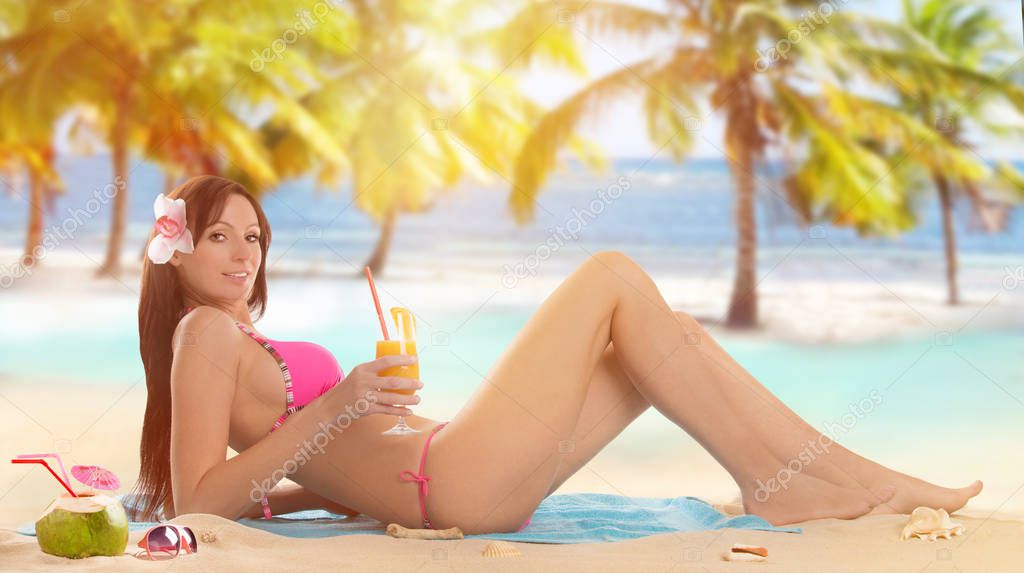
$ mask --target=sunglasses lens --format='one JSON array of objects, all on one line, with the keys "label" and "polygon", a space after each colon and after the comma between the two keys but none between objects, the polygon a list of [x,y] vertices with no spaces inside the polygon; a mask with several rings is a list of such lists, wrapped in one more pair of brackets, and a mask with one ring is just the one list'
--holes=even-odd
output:
[{"label": "sunglasses lens", "polygon": [[197,553],[197,543],[196,538],[192,530],[188,527],[182,527],[182,543],[187,545],[191,553]]},{"label": "sunglasses lens", "polygon": [[150,552],[154,557],[159,558],[173,557],[177,555],[180,548],[179,536],[174,528],[166,526],[159,526],[152,530],[148,535],[147,541]]}]

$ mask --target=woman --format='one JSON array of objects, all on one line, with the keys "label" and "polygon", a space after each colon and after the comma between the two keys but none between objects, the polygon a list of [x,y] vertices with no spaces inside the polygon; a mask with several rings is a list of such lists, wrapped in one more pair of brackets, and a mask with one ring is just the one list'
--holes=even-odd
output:
[{"label": "woman", "polygon": [[[894,471],[852,453],[818,433],[739,366],[690,315],[670,309],[650,277],[634,262],[618,252],[601,252],[584,262],[547,298],[486,377],[469,402],[447,425],[410,414],[419,397],[379,393],[377,389],[415,389],[419,381],[377,376],[380,369],[402,363],[403,357],[388,357],[356,366],[346,376],[326,350],[312,344],[269,340],[252,325],[266,308],[265,265],[272,233],[259,204],[237,183],[211,175],[192,178],[157,202],[157,222],[143,274],[139,314],[141,349],[149,392],[141,445],[142,470],[138,487],[149,502],[146,513],[162,509],[167,517],[199,511],[233,519],[321,507],[340,513],[360,513],[409,527],[460,528],[466,533],[513,531],[525,525],[536,507],[651,405],[694,437],[728,470],[740,487],[745,509],[778,525],[825,517],[852,518],[868,513],[908,513],[921,504],[956,511],[981,490],[980,481],[959,489],[942,488]],[[381,436],[400,413],[422,434]],[[289,489],[274,486],[285,476],[301,486]],[[240,453],[225,462],[228,445]]]}]

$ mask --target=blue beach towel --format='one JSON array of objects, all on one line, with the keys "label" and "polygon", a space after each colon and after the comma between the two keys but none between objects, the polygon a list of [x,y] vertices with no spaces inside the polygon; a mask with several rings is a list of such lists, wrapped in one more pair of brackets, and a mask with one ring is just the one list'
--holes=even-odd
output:
[{"label": "blue beach towel", "polygon": [[[745,515],[729,518],[704,501],[694,497],[658,498],[634,497],[593,493],[553,494],[542,501],[535,511],[530,524],[520,532],[469,535],[465,538],[501,539],[509,541],[560,544],[585,543],[628,540],[663,533],[713,530],[727,528],[802,533],[802,528],[775,527],[757,515]],[[244,518],[238,523],[284,536],[300,538],[316,538],[356,534],[372,534],[385,535],[386,524],[366,516],[348,518],[320,510],[308,510],[275,516],[272,520]],[[130,522],[131,531],[145,529],[156,524],[148,522]],[[21,534],[34,535],[34,524],[28,524],[18,529]]]}]

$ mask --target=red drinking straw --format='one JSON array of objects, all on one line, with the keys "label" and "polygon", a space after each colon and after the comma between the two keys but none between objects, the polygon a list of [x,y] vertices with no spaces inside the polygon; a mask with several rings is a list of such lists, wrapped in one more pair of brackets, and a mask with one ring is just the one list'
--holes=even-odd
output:
[{"label": "red drinking straw", "polygon": [[370,267],[366,266],[364,270],[368,280],[369,285],[376,309],[383,335],[385,340],[390,340],[387,329],[385,320],[383,316],[382,310],[376,290]]},{"label": "red drinking straw", "polygon": [[64,482],[62,478],[55,473],[45,460],[39,459],[12,459],[10,463],[19,464],[27,464],[34,463],[43,465],[64,488],[74,497],[78,497],[68,484]]}]

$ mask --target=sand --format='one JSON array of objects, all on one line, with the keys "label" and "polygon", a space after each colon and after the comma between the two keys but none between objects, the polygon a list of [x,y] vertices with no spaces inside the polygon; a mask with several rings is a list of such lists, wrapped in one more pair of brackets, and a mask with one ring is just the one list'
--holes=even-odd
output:
[{"label": "sand", "polygon": [[[201,542],[198,554],[178,557],[175,563],[151,562],[135,557],[142,531],[132,533],[125,555],[114,557],[96,557],[75,561],[42,554],[33,538],[0,530],[0,568],[27,571],[46,571],[59,568],[86,571],[168,570],[169,564],[180,570],[238,571],[334,571],[344,568],[372,571],[464,571],[487,570],[518,571],[648,571],[699,572],[740,571],[919,572],[1019,571],[1024,557],[1024,522],[980,517],[959,517],[966,527],[965,534],[946,541],[899,540],[899,532],[906,519],[903,515],[871,516],[849,521],[830,519],[805,522],[802,535],[729,529],[691,533],[664,534],[615,543],[559,545],[515,543],[522,555],[516,558],[486,558],[481,555],[488,540],[428,541],[395,539],[385,536],[359,535],[314,539],[292,539],[264,532],[210,514],[189,514],[173,519],[173,523],[190,526],[199,536],[215,535],[213,542]],[[739,563],[723,561],[723,556],[734,542],[768,547],[769,559],[762,563]]]}]

